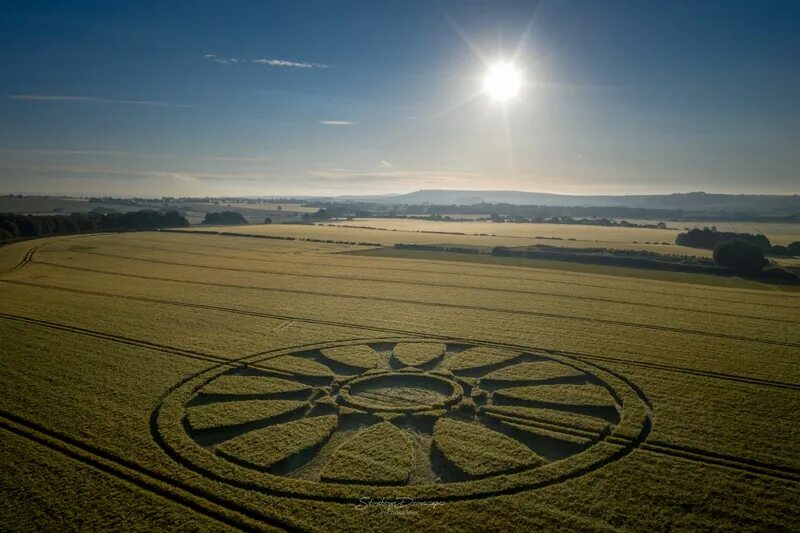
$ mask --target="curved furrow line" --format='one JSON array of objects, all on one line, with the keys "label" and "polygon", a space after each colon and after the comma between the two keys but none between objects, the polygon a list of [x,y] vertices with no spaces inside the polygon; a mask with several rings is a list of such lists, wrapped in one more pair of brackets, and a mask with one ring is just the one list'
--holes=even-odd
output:
[{"label": "curved furrow line", "polygon": [[[321,325],[396,334],[406,336],[424,336],[432,339],[451,340],[455,341],[459,339],[444,336],[440,336],[416,330],[408,330],[320,319],[307,318],[246,310],[202,304],[194,304],[143,297],[137,297],[104,293],[6,280],[0,280],[0,283],[6,283],[33,286],[39,288],[133,301],[225,312],[235,314],[290,321],[302,322]],[[677,373],[700,375],[715,379],[739,382],[745,382],[768,387],[797,389],[800,385],[795,384],[706,371],[653,363],[659,369]],[[543,351],[557,354],[561,353],[578,358],[597,359],[615,363],[646,366],[651,364],[644,362],[639,362],[618,358],[549,350]],[[240,358],[228,361],[232,362],[264,355],[270,352],[259,351]],[[495,343],[513,348],[518,346],[506,343]],[[481,339],[465,339],[479,343]]]},{"label": "curved furrow line", "polygon": [[4,274],[8,273],[24,268],[31,261],[36,249],[42,244],[37,244],[28,249],[22,258],[18,263],[3,270],[0,270],[0,274]]},{"label": "curved furrow line", "polygon": [[294,526],[276,519],[256,510],[252,510],[207,490],[189,484],[157,471],[146,468],[131,460],[123,458],[96,446],[29,421],[17,415],[0,410],[0,428],[44,446],[64,456],[88,465],[100,471],[132,484],[147,492],[164,498],[196,512],[210,517],[229,526],[246,531],[263,531],[278,528],[290,531],[303,531]]}]

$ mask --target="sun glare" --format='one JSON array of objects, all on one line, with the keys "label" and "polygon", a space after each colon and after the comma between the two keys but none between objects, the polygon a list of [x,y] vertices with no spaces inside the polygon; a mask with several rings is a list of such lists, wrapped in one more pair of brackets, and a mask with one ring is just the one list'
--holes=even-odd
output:
[{"label": "sun glare", "polygon": [[520,72],[512,63],[503,62],[491,65],[484,78],[483,88],[485,93],[493,100],[499,102],[505,102],[515,97],[520,91],[522,84],[522,76]]}]

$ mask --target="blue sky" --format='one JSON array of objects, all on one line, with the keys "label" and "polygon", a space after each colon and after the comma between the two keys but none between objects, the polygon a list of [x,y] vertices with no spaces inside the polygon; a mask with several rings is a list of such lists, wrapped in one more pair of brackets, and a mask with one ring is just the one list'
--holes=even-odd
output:
[{"label": "blue sky", "polygon": [[[297,2],[44,2],[7,0],[0,5],[0,192],[141,195],[371,194],[429,189],[512,189],[583,194],[704,191],[713,192],[798,193],[800,158],[800,31],[800,2],[566,0],[543,2],[407,1]],[[514,58],[526,84],[516,100],[500,106],[479,92],[487,63]]]}]

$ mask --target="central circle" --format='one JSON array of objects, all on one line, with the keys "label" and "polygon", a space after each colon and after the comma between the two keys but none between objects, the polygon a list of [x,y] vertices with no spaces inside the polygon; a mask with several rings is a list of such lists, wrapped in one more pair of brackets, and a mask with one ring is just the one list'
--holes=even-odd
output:
[{"label": "central circle", "polygon": [[403,372],[396,372],[365,376],[351,381],[342,387],[339,397],[339,402],[371,411],[415,412],[428,410],[443,409],[460,400],[463,393],[462,387],[457,383],[441,376]]}]

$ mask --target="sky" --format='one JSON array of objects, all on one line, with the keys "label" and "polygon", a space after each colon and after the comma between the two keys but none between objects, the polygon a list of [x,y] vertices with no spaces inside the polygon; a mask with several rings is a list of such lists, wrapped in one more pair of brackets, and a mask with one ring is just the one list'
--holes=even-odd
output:
[{"label": "sky", "polygon": [[[521,190],[573,194],[643,194],[697,191],[772,194],[800,193],[800,1],[570,0],[502,2],[402,0],[320,1],[53,2],[4,0],[0,5],[0,193],[138,196],[236,196],[385,194],[427,189]],[[484,74],[496,62],[512,62],[524,80],[516,98],[501,104],[482,92]]]}]

